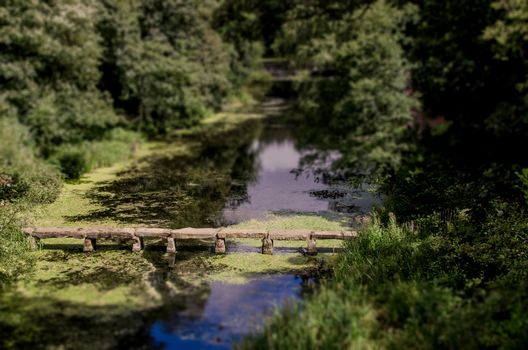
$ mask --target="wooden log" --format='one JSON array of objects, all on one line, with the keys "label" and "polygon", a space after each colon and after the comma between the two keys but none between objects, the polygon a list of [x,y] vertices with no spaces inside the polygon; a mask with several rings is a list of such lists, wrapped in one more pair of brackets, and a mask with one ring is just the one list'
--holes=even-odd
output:
[{"label": "wooden log", "polygon": [[87,236],[81,233],[79,228],[68,228],[46,227],[42,228],[36,228],[31,232],[31,236],[41,239],[50,238],[66,238],[68,237],[73,238],[77,238],[81,239]]},{"label": "wooden log", "polygon": [[319,239],[349,239],[357,237],[357,231],[315,231],[311,234],[314,238]]},{"label": "wooden log", "polygon": [[218,234],[215,243],[215,254],[224,254],[226,253],[226,249],[225,238],[221,238]]},{"label": "wooden log", "polygon": [[283,230],[275,229],[269,231],[270,237],[274,240],[307,240],[312,232],[309,230],[301,229],[297,229]]},{"label": "wooden log", "polygon": [[31,235],[35,229],[36,228],[29,227],[25,227],[27,228],[23,228],[22,231],[25,234],[29,236],[31,236]]},{"label": "wooden log", "polygon": [[219,229],[211,228],[182,228],[184,229],[171,230],[171,236],[176,239],[209,239],[216,238],[217,232],[218,234]]},{"label": "wooden log", "polygon": [[273,239],[271,239],[269,232],[262,240],[262,254],[267,254],[272,255],[273,253]]},{"label": "wooden log", "polygon": [[78,230],[78,233],[90,238],[124,238],[129,239],[134,237],[135,229],[131,228],[120,228],[98,227],[91,228],[83,228]]},{"label": "wooden log", "polygon": [[171,236],[171,229],[155,228],[136,228],[135,231],[135,236],[140,237],[146,237],[165,238]]},{"label": "wooden log", "polygon": [[92,238],[89,238],[85,237],[84,239],[83,252],[91,252],[95,251],[96,245],[96,239]]},{"label": "wooden log", "polygon": [[167,253],[176,253],[176,248],[175,241],[173,237],[167,237]]},{"label": "wooden log", "polygon": [[259,239],[264,238],[268,234],[268,230],[256,229],[250,229],[228,228],[223,228],[218,231],[217,238],[255,238]]},{"label": "wooden log", "polygon": [[317,254],[316,240],[313,234],[311,234],[308,240],[307,249],[307,255],[313,256],[317,255]]}]

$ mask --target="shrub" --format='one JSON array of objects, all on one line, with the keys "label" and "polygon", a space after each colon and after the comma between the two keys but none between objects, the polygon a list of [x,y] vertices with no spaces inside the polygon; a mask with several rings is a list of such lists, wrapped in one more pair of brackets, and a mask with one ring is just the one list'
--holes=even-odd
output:
[{"label": "shrub", "polygon": [[133,146],[142,140],[140,134],[120,128],[110,130],[100,141],[87,141],[76,144],[65,144],[58,147],[50,158],[50,162],[58,167],[67,179],[73,180],[78,179],[85,173],[98,168],[112,165],[119,161],[126,159],[131,155]]},{"label": "shrub", "polygon": [[4,174],[0,173],[0,202],[5,201],[12,201],[20,198],[26,195],[29,190],[30,185],[18,174],[16,173],[12,175],[10,174]]},{"label": "shrub", "polygon": [[36,157],[32,142],[27,128],[19,123],[15,118],[7,117],[0,117],[0,173],[3,180],[0,180],[0,200],[23,200],[34,204],[49,203],[56,199],[61,188],[61,182],[59,174],[53,168],[40,159]]},{"label": "shrub", "polygon": [[65,146],[67,147],[62,147],[53,155],[52,162],[57,165],[66,178],[67,179],[79,179],[81,175],[90,170],[87,153],[81,147],[75,146]]}]

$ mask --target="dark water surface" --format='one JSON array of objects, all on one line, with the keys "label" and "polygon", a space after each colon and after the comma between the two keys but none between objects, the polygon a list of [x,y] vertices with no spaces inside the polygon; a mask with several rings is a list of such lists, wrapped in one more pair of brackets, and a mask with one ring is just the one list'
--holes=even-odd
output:
[{"label": "dark water surface", "polygon": [[[225,224],[232,224],[252,219],[265,220],[271,215],[280,216],[289,215],[297,213],[303,214],[312,213],[332,219],[345,220],[353,213],[364,213],[369,212],[371,208],[378,200],[375,196],[365,191],[357,191],[340,182],[326,183],[319,177],[308,171],[296,172],[301,166],[301,161],[307,152],[296,145],[296,139],[292,126],[276,120],[271,120],[263,123],[263,128],[259,136],[252,141],[250,149],[255,156],[254,162],[256,171],[255,179],[247,184],[246,197],[239,201],[235,198],[234,205],[224,208],[221,221]],[[228,205],[234,199],[229,198]]]}]

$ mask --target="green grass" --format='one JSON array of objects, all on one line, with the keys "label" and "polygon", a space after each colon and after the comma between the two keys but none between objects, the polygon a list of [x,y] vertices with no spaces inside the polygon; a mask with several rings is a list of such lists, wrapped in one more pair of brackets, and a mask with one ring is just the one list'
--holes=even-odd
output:
[{"label": "green grass", "polygon": [[418,232],[411,232],[399,226],[393,218],[385,225],[376,219],[361,231],[357,239],[346,241],[343,252],[335,256],[333,276],[324,282],[319,291],[299,305],[291,305],[268,321],[264,330],[245,339],[238,347],[244,349],[385,349],[415,348],[426,349],[449,348],[502,348],[507,349],[522,348],[528,340],[525,330],[528,323],[526,311],[528,297],[527,258],[517,253],[526,250],[526,236],[528,231],[525,216],[518,213],[490,217],[478,227],[463,213],[446,228],[432,218],[421,218],[423,229]]}]

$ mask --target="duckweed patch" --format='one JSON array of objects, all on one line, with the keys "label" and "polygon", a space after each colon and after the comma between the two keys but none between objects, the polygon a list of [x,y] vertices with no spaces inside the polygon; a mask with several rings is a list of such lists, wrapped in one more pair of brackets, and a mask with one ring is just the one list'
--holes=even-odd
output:
[{"label": "duckweed patch", "polygon": [[336,231],[349,229],[348,225],[348,221],[344,220],[340,221],[331,220],[320,215],[308,213],[297,213],[286,215],[280,215],[271,213],[267,215],[267,220],[251,220],[245,221],[233,226],[238,228],[257,229],[301,229],[324,230],[336,230]]},{"label": "duckweed patch", "polygon": [[254,154],[239,151],[245,149],[259,129],[258,119],[263,118],[263,114],[239,113],[219,113],[208,118],[200,125],[193,128],[179,130],[168,136],[166,141],[151,142],[144,145],[133,158],[110,167],[98,169],[83,176],[80,181],[66,184],[58,200],[54,204],[41,208],[34,225],[43,226],[134,226],[146,225],[170,227],[215,225],[218,219],[214,216],[224,205],[225,197],[232,191],[239,191],[232,183],[247,182],[254,172],[253,165]]}]

